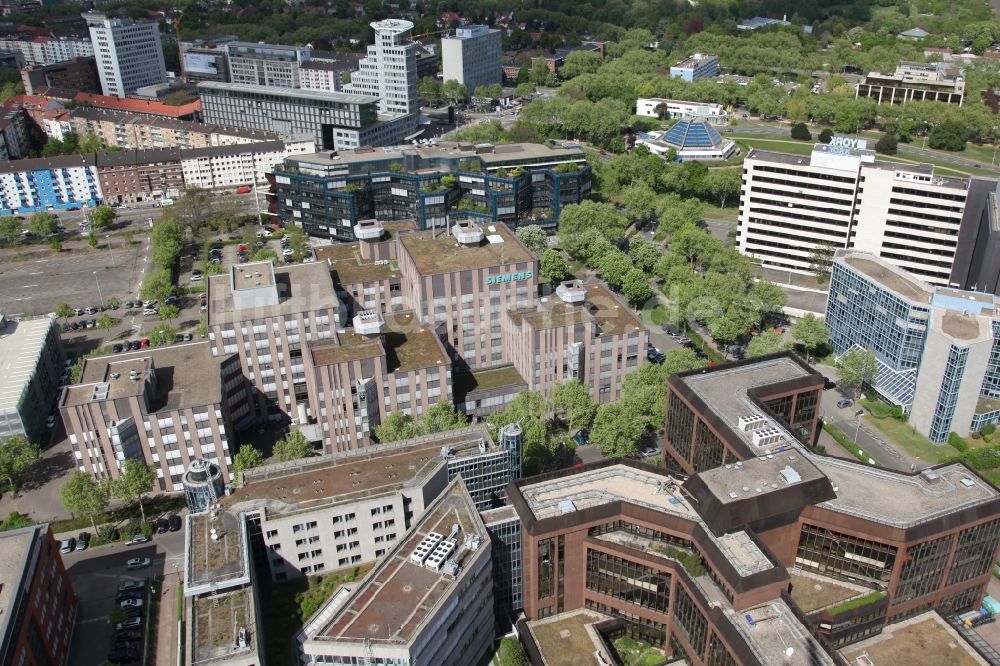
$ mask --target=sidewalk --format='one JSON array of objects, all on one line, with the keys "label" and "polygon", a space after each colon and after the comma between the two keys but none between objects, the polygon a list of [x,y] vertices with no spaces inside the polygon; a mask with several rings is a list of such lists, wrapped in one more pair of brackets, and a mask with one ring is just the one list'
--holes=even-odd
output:
[{"label": "sidewalk", "polygon": [[178,633],[177,610],[177,603],[178,587],[181,583],[180,575],[175,573],[168,573],[156,592],[160,596],[155,655],[155,660],[147,660],[147,664],[154,664],[158,666],[173,666],[178,663],[177,656]]}]

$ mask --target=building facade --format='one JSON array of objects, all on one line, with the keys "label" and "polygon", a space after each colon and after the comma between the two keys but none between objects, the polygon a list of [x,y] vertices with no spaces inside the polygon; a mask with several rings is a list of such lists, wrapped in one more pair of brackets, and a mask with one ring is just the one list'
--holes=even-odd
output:
[{"label": "building facade", "polygon": [[3,368],[0,392],[0,440],[21,433],[31,442],[42,442],[46,431],[46,419],[49,414],[64,370],[64,354],[55,322],[47,317],[20,321],[13,321],[0,314],[0,364]]},{"label": "building facade", "polygon": [[458,28],[454,35],[444,36],[441,40],[441,56],[443,81],[454,80],[465,86],[471,96],[479,86],[499,85],[503,83],[501,31],[481,25],[471,25]]},{"label": "building facade", "polygon": [[0,167],[0,214],[8,214],[51,210],[76,209],[98,205],[103,200],[98,177],[95,155],[83,156],[70,156],[1,162]]},{"label": "building facade", "polygon": [[691,116],[705,119],[714,124],[721,125],[727,122],[729,114],[722,105],[718,104],[685,101],[660,98],[639,98],[636,103],[636,115],[649,117],[679,119]]},{"label": "building facade", "polygon": [[889,402],[900,407],[909,415],[908,422],[919,432],[938,444],[946,442],[951,431],[964,436],[1000,419],[1000,312],[994,295],[931,286],[916,279],[881,259],[860,253],[842,252],[835,258],[826,313],[831,345],[839,356],[856,347],[873,351],[880,365],[872,389]]},{"label": "building facade", "polygon": [[372,218],[381,221],[416,220],[418,229],[444,228],[451,216],[506,223],[513,228],[523,223],[553,227],[563,206],[581,202],[591,190],[591,172],[580,147],[551,147],[535,144],[475,147],[470,144],[441,143],[436,145],[404,146],[379,151],[365,150],[342,151],[333,156],[321,153],[290,159],[275,170],[274,212],[287,222],[301,227],[310,235],[345,241],[355,240],[354,227],[360,221]]},{"label": "building facade", "polygon": [[94,57],[94,46],[90,39],[84,38],[45,36],[47,37],[15,36],[0,38],[0,50],[5,51],[19,53],[23,56],[25,65],[32,66],[46,66],[79,58]]},{"label": "building facade", "polygon": [[21,78],[27,95],[37,94],[42,88],[55,88],[81,91],[86,92],[100,92],[100,82],[97,71],[95,58],[89,57],[70,60],[48,65],[32,65],[21,70]]},{"label": "building facade", "polygon": [[412,129],[416,129],[416,115],[419,111],[418,99],[416,93],[417,76],[416,65],[416,52],[419,45],[408,37],[414,26],[412,22],[392,19],[370,23],[375,33],[375,43],[368,46],[367,56],[359,61],[358,70],[352,73],[350,82],[343,87],[346,92],[378,98],[378,113],[388,116],[406,118]]},{"label": "building facade", "polygon": [[126,97],[134,93],[137,88],[166,82],[167,78],[159,32],[159,25],[155,22],[137,23],[127,19],[115,19],[99,12],[89,12],[82,14],[89,28],[103,94],[111,96]]},{"label": "building facade", "polygon": [[253,414],[248,388],[238,357],[231,355],[213,357],[207,341],[85,360],[79,382],[65,389],[58,403],[79,470],[101,479],[116,479],[125,460],[133,459],[154,467],[157,474],[156,487],[162,491],[183,491],[182,478],[189,464],[196,459],[207,459],[220,467],[224,478],[228,478],[235,448],[230,446],[230,439]]},{"label": "building facade", "polygon": [[228,81],[233,83],[276,88],[299,88],[301,83],[299,71],[302,64],[309,60],[311,48],[307,47],[298,47],[233,41],[225,45],[229,76]]},{"label": "building facade", "polygon": [[798,272],[815,272],[816,248],[847,248],[873,253],[933,284],[949,285],[954,267],[959,233],[965,212],[970,180],[937,176],[932,165],[903,165],[876,161],[874,152],[866,150],[865,141],[835,137],[831,145],[817,144],[810,157],[753,150],[746,156],[737,231],[739,251],[760,260],[766,266]]},{"label": "building facade", "polygon": [[965,71],[960,67],[943,63],[927,63],[903,62],[898,65],[894,73],[871,72],[856,87],[856,98],[872,98],[879,104],[900,104],[913,101],[937,101],[962,106],[965,94]]},{"label": "building facade", "polygon": [[0,624],[0,661],[6,664],[17,664],[25,666],[66,666],[72,663],[70,659],[71,641],[78,608],[78,601],[60,554],[59,544],[46,523],[0,533],[0,556],[5,564],[0,579],[0,606],[4,611]]},{"label": "building facade", "polygon": [[694,53],[689,57],[677,63],[670,68],[670,78],[680,78],[688,82],[716,76],[719,71],[719,59],[717,55],[710,54]]}]

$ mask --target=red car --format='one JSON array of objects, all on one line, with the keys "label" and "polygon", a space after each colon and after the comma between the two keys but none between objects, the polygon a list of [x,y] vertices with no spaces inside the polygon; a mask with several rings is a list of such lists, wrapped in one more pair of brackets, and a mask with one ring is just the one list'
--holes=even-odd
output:
[{"label": "red car", "polygon": [[250,193],[251,191],[251,187],[246,185],[242,185],[244,186],[240,186],[235,190],[239,194],[243,194]]},{"label": "red car", "polygon": [[247,246],[242,244],[241,243],[238,247],[238,252],[247,252],[248,250]]},{"label": "red car", "polygon": [[140,344],[140,348],[148,348],[150,345],[150,340],[147,338],[143,338],[139,340]]}]

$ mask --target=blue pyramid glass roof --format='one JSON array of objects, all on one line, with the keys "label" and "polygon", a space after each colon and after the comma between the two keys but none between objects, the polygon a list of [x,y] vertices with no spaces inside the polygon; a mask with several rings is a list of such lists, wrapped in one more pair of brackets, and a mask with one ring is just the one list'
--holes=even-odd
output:
[{"label": "blue pyramid glass roof", "polygon": [[718,131],[705,120],[701,119],[682,119],[675,124],[663,135],[662,140],[678,149],[689,148],[707,148],[720,147],[724,141]]}]

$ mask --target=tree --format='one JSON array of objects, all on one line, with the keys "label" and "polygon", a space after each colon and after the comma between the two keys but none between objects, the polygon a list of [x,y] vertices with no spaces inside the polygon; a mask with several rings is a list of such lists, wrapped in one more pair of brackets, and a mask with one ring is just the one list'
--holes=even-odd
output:
[{"label": "tree", "polygon": [[265,246],[254,251],[251,255],[250,260],[254,262],[263,261],[271,261],[273,265],[278,263],[278,257],[275,251]]},{"label": "tree", "polygon": [[396,411],[388,414],[382,422],[374,426],[373,430],[375,437],[380,443],[384,443],[409,439],[415,437],[419,434],[419,429],[410,416],[404,412],[400,411]]},{"label": "tree", "polygon": [[515,90],[515,95],[519,98],[524,98],[531,95],[535,93],[535,85],[529,82],[525,82],[521,83],[518,83]]},{"label": "tree", "polygon": [[12,510],[0,525],[0,532],[4,532],[19,529],[33,525],[34,523],[29,516],[13,511]]},{"label": "tree", "polygon": [[604,253],[599,259],[596,267],[605,281],[615,289],[619,289],[623,283],[626,275],[634,269],[631,262],[625,254],[616,248],[614,248],[609,251]]},{"label": "tree", "polygon": [[663,254],[658,244],[647,240],[636,234],[630,241],[628,255],[634,264],[636,268],[646,273],[651,274],[657,262]]},{"label": "tree", "polygon": [[490,414],[487,419],[487,426],[492,438],[497,441],[499,429],[511,423],[519,423],[522,428],[522,476],[529,476],[541,472],[544,466],[551,458],[553,451],[551,440],[545,420],[547,410],[545,401],[539,392],[525,391],[521,393],[502,410]]},{"label": "tree", "polygon": [[540,57],[533,60],[529,75],[529,82],[537,86],[544,86],[547,82],[550,71],[544,58]]},{"label": "tree", "polygon": [[165,323],[161,323],[152,327],[147,334],[150,341],[151,346],[156,347],[168,346],[175,343],[177,330]]},{"label": "tree", "polygon": [[591,51],[573,51],[568,54],[564,63],[559,72],[560,77],[564,79],[570,79],[583,74],[591,74],[598,71],[602,63],[602,58],[600,53]]},{"label": "tree", "polygon": [[59,239],[52,239],[49,244],[50,249],[56,252],[61,252],[63,248],[62,243]]},{"label": "tree", "polygon": [[48,236],[56,232],[58,223],[58,218],[50,212],[38,212],[31,215],[28,221],[28,228],[32,234],[41,237]]},{"label": "tree", "polygon": [[155,223],[151,231],[151,249],[153,262],[161,268],[172,270],[183,248],[185,232],[180,222],[172,217],[166,217]]},{"label": "tree", "polygon": [[87,216],[95,229],[103,229],[111,225],[117,217],[117,211],[109,206],[103,205],[90,210]]},{"label": "tree", "polygon": [[301,227],[291,226],[285,230],[285,238],[287,238],[289,247],[292,251],[292,257],[295,262],[301,262],[306,258],[309,250],[309,243],[307,235]]},{"label": "tree", "polygon": [[548,249],[542,254],[539,271],[541,279],[547,284],[556,285],[572,276],[566,261],[560,253],[553,249]]},{"label": "tree", "polygon": [[226,272],[224,266],[221,262],[217,261],[210,261],[205,264],[204,272],[209,276],[218,275],[222,274]]},{"label": "tree", "polygon": [[466,86],[453,79],[449,79],[442,84],[441,93],[444,98],[452,104],[457,104],[465,101],[468,97],[468,92]]},{"label": "tree", "polygon": [[21,477],[26,470],[41,456],[41,449],[37,444],[31,443],[23,434],[15,434],[0,442],[0,478],[6,479],[10,487],[15,493]]},{"label": "tree", "polygon": [[590,442],[598,447],[604,456],[613,458],[630,457],[635,455],[638,442],[646,432],[648,421],[636,408],[634,404],[624,401],[603,404],[598,408],[590,434]]},{"label": "tree", "polygon": [[622,280],[621,287],[622,294],[625,298],[632,306],[637,308],[650,299],[653,295],[653,291],[650,285],[648,276],[642,271],[637,268],[632,268],[626,272]]},{"label": "tree", "polygon": [[588,388],[577,379],[572,379],[553,386],[550,396],[550,400],[554,413],[566,422],[571,431],[589,428],[592,424],[598,407],[596,402],[591,398]]},{"label": "tree", "polygon": [[539,257],[548,249],[548,237],[545,231],[541,227],[534,225],[529,225],[518,228],[515,233],[518,239],[531,251]]},{"label": "tree", "polygon": [[236,480],[240,481],[242,472],[262,465],[266,462],[263,453],[258,449],[251,445],[243,444],[239,449],[233,459],[233,473]]},{"label": "tree", "polygon": [[813,249],[810,255],[810,268],[818,277],[827,275],[831,272],[833,260],[837,247],[835,244],[829,241],[820,241]]},{"label": "tree", "polygon": [[122,467],[120,476],[112,481],[111,489],[114,497],[127,504],[138,501],[142,522],[146,521],[142,499],[144,494],[152,490],[156,475],[153,467],[135,459],[127,459]]},{"label": "tree", "polygon": [[819,142],[824,144],[828,144],[831,142],[834,135],[831,129],[825,127],[820,133],[818,137]]},{"label": "tree", "polygon": [[273,454],[274,459],[280,462],[284,462],[309,457],[314,454],[314,450],[311,444],[305,437],[300,430],[296,429],[291,432],[284,438],[274,443]]},{"label": "tree", "polygon": [[878,367],[877,357],[873,351],[857,348],[853,348],[840,357],[837,365],[841,384],[852,389],[855,401],[864,385],[873,383],[877,377]]},{"label": "tree", "polygon": [[424,77],[419,82],[417,88],[417,95],[422,99],[429,102],[439,101],[442,95],[441,84],[433,77]]},{"label": "tree", "polygon": [[653,216],[657,199],[656,193],[645,183],[640,182],[623,189],[615,198],[615,201],[623,206],[626,210],[626,216],[630,223],[640,227]]},{"label": "tree", "polygon": [[150,300],[157,301],[165,299],[173,293],[174,285],[169,270],[165,269],[161,269],[149,274],[145,279],[140,290],[140,297],[144,300]]},{"label": "tree", "polygon": [[59,303],[56,307],[54,312],[56,313],[57,317],[63,318],[67,318],[71,317],[75,315],[75,310],[70,306],[66,303]]},{"label": "tree", "polygon": [[929,140],[929,148],[950,151],[963,151],[969,138],[969,130],[964,124],[956,120],[948,120],[934,125],[931,130]]},{"label": "tree", "polygon": [[169,304],[165,304],[160,307],[159,312],[160,319],[164,321],[169,321],[174,319],[180,315],[180,309],[175,305]]},{"label": "tree", "polygon": [[529,666],[528,658],[522,645],[516,637],[506,637],[501,640],[497,656],[498,666]]},{"label": "tree", "polygon": [[748,295],[752,305],[760,315],[780,312],[783,307],[787,304],[788,294],[783,289],[773,282],[765,279],[761,279],[754,283],[750,290]]},{"label": "tree", "polygon": [[596,230],[607,239],[612,241],[622,238],[628,226],[628,220],[618,212],[612,204],[594,202],[586,200],[578,204],[573,204],[563,207],[560,213],[558,228],[559,239],[562,246],[571,256],[577,256],[580,248],[584,232],[590,229]]},{"label": "tree", "polygon": [[737,168],[715,168],[708,171],[702,182],[704,191],[718,201],[721,208],[725,208],[727,203],[739,195],[742,185],[742,177],[741,170]]},{"label": "tree", "polygon": [[792,138],[799,141],[810,141],[812,137],[811,133],[806,125],[800,122],[792,126],[790,133]]},{"label": "tree", "polygon": [[440,400],[433,405],[420,416],[419,423],[420,434],[428,434],[448,431],[463,428],[468,425],[467,417],[462,413],[458,412],[452,402],[445,400]]},{"label": "tree", "polygon": [[779,352],[787,349],[787,344],[781,335],[771,330],[761,332],[752,338],[747,348],[746,357],[751,358]]},{"label": "tree", "polygon": [[96,328],[105,330],[112,328],[118,324],[119,320],[103,312],[96,320]]},{"label": "tree", "polygon": [[211,219],[213,211],[212,194],[206,190],[195,187],[189,187],[184,189],[180,197],[176,199],[172,207],[171,214],[181,225],[189,231],[192,237],[197,238],[204,229]]},{"label": "tree", "polygon": [[802,344],[807,354],[807,362],[811,362],[811,356],[819,347],[827,342],[829,337],[829,331],[823,320],[811,313],[807,313],[793,325],[791,331],[793,338]]},{"label": "tree", "polygon": [[885,133],[880,137],[875,146],[876,151],[879,153],[889,155],[894,155],[897,153],[898,141],[897,137],[893,134],[889,133]]},{"label": "tree", "polygon": [[75,470],[60,490],[60,496],[65,509],[75,516],[86,516],[90,521],[95,532],[97,531],[96,518],[106,510],[110,501],[109,484],[96,481],[90,474]]},{"label": "tree", "polygon": [[22,235],[22,225],[20,220],[12,216],[4,216],[0,218],[0,237],[5,243],[10,244],[17,240]]},{"label": "tree", "polygon": [[92,248],[96,248],[99,244],[99,240],[95,233],[91,232],[87,234],[87,241],[88,245]]}]

